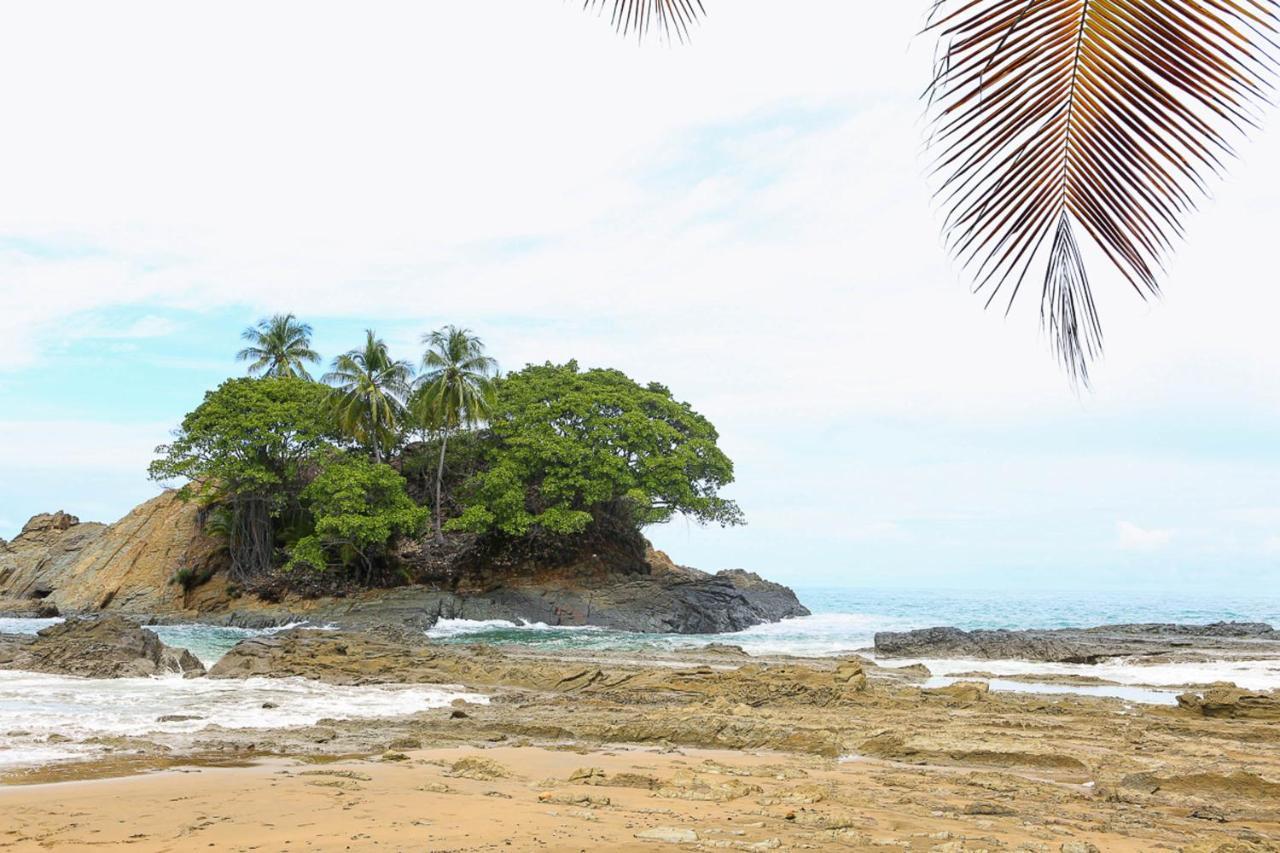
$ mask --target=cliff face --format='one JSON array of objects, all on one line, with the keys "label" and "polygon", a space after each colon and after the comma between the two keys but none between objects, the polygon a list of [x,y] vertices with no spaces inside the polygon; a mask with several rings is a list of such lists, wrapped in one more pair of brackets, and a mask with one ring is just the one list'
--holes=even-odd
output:
[{"label": "cliff face", "polygon": [[[0,542],[0,614],[37,615],[116,613],[165,621],[195,621],[256,627],[301,621],[365,628],[389,624],[424,629],[442,618],[541,622],[558,625],[589,625],[641,632],[720,633],[808,613],[790,590],[746,572],[729,571],[714,575],[674,564],[664,553],[651,550],[643,557],[649,573],[617,573],[591,562],[533,573],[486,573],[476,582],[366,590],[340,597],[304,598],[291,594],[276,602],[229,595],[220,544],[201,532],[196,509],[169,491],[143,504],[113,525],[83,523],[64,513],[35,516],[11,543]],[[188,593],[170,579],[181,568],[212,572],[212,579]]]},{"label": "cliff face", "polygon": [[[167,491],[136,508],[115,524],[84,523],[63,512],[34,516],[14,540],[0,546],[0,612],[28,614],[102,611],[152,615],[179,614],[200,609],[200,604],[170,580],[181,567],[204,568],[218,565],[218,545],[200,532],[195,507],[178,500],[175,492]],[[221,582],[192,594],[199,599],[218,594]]]}]

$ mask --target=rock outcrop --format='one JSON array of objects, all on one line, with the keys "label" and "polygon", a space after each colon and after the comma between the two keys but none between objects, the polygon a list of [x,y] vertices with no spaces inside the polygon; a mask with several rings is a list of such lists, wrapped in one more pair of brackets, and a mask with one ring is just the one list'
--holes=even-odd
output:
[{"label": "rock outcrop", "polygon": [[[646,559],[648,573],[617,573],[577,566],[454,584],[447,587],[419,585],[363,591],[340,597],[306,598],[290,595],[272,603],[234,594],[220,569],[225,558],[219,543],[202,533],[195,508],[169,491],[141,505],[112,526],[82,522],[64,513],[34,517],[15,540],[0,547],[0,614],[29,616],[116,613],[167,621],[191,621],[261,627],[304,621],[363,629],[388,625],[427,628],[443,618],[596,626],[636,632],[721,633],[809,613],[790,589],[739,569],[713,575],[674,564],[663,552],[650,550]],[[171,581],[181,568],[212,579],[190,591]]]},{"label": "rock outcrop", "polygon": [[94,620],[71,619],[44,629],[34,637],[0,635],[0,668],[96,678],[144,677],[167,674],[182,674],[185,678],[205,675],[204,665],[189,651],[166,646],[155,633],[117,616],[109,616]]},{"label": "rock outcrop", "polygon": [[1213,718],[1280,721],[1280,693],[1267,693],[1243,690],[1230,683],[1221,683],[1212,686],[1202,692],[1189,692],[1177,696],[1178,706],[1201,716]]},{"label": "rock outcrop", "polygon": [[851,659],[833,662],[833,669],[753,662],[730,668],[702,665],[686,668],[584,663],[531,656],[519,656],[488,646],[459,646],[428,643],[413,635],[380,637],[366,633],[299,629],[244,640],[228,652],[208,673],[212,678],[299,677],[345,685],[396,683],[459,684],[474,688],[513,687],[529,690],[625,698],[628,703],[705,702],[752,707],[766,705],[835,706],[851,700],[869,687],[861,660]]},{"label": "rock outcrop", "polygon": [[1190,649],[1202,652],[1213,651],[1227,654],[1280,653],[1280,633],[1264,623],[1219,622],[1207,625],[1156,624],[1122,624],[1083,629],[1027,630],[982,630],[966,631],[951,627],[941,627],[902,632],[879,632],[874,637],[876,654],[884,657],[1010,659],[1089,664],[1116,657],[1147,657],[1185,653]]},{"label": "rock outcrop", "polygon": [[[199,602],[170,580],[179,568],[205,569],[219,566],[220,550],[218,544],[201,533],[195,506],[180,501],[174,491],[167,491],[137,507],[115,524],[82,523],[75,517],[61,512],[33,517],[18,536],[0,550],[0,613],[43,615],[115,612],[142,615],[178,613],[199,608]],[[204,594],[226,588],[220,582]]]}]

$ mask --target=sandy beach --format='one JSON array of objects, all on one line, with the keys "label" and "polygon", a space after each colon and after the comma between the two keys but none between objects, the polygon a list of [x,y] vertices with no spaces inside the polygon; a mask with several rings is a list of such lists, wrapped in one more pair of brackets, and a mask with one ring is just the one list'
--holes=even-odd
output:
[{"label": "sandy beach", "polygon": [[234,729],[210,721],[194,733],[97,739],[102,755],[93,761],[12,770],[0,777],[0,849],[70,849],[117,844],[138,850],[648,850],[899,849],[928,851],[1017,850],[1079,853],[1160,849],[1223,853],[1280,850],[1280,696],[1209,685],[1163,705],[1107,697],[994,691],[979,676],[936,688],[920,666],[881,666],[865,659],[749,658],[731,647],[711,647],[641,662],[618,654],[536,653],[514,649],[401,641],[351,632],[294,631],[241,644],[210,671],[212,679],[301,678],[359,690],[392,683],[458,685],[484,697],[383,719],[330,719],[281,729]]},{"label": "sandy beach", "polygon": [[705,750],[494,748],[414,749],[399,760],[347,760],[319,765],[278,760],[238,769],[186,768],[126,778],[0,788],[0,806],[9,824],[0,835],[0,849],[33,850],[120,844],[135,850],[356,850],[652,850],[677,845],[695,848],[751,850],[898,847],[905,849],[1058,849],[1062,836],[1110,850],[1149,850],[1145,841],[1115,838],[1090,817],[1090,798],[1075,785],[1054,785],[1066,807],[1031,824],[1011,808],[986,801],[992,782],[873,762],[838,763],[781,754]]}]

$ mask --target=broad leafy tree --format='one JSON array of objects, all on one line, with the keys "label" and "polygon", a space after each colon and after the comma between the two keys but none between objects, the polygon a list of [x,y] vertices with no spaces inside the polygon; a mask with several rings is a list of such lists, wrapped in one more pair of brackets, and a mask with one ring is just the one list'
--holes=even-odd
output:
[{"label": "broad leafy tree", "polygon": [[402,424],[406,397],[410,390],[413,371],[409,362],[392,359],[385,342],[377,337],[373,330],[367,330],[364,348],[352,350],[335,358],[331,371],[322,378],[324,382],[334,386],[333,404],[338,423],[344,433],[368,449],[377,462],[382,462],[386,453],[394,443]]},{"label": "broad leafy tree", "polygon": [[674,399],[667,387],[654,383],[642,387],[617,370],[582,370],[572,361],[563,365],[532,366],[498,380],[495,403],[489,418],[487,467],[465,487],[464,512],[449,523],[450,528],[519,538],[537,528],[559,534],[579,534],[600,517],[622,518],[637,527],[666,521],[679,513],[701,523],[742,524],[743,515],[735,503],[718,495],[721,488],[733,481],[733,464],[717,445],[718,434],[712,424],[688,405]]},{"label": "broad leafy tree", "polygon": [[322,571],[336,565],[343,568],[356,567],[362,580],[368,581],[377,561],[385,557],[388,545],[398,537],[418,534],[426,523],[428,510],[415,504],[407,493],[404,478],[389,465],[372,463],[363,458],[337,456],[327,460],[315,477],[302,492],[301,499],[313,519],[313,533],[300,538],[291,550],[287,569],[304,567]]},{"label": "broad leafy tree", "polygon": [[275,522],[297,510],[299,494],[319,453],[336,438],[327,403],[328,388],[301,379],[271,377],[230,379],[206,394],[202,403],[184,418],[171,443],[156,448],[159,456],[148,468],[151,479],[162,482],[183,481],[182,497],[198,499],[203,504],[228,507],[227,531],[233,576],[241,581],[266,572],[273,567]]},{"label": "broad leafy tree", "polygon": [[427,347],[423,359],[418,391],[414,398],[417,419],[440,433],[440,448],[435,487],[435,538],[437,542],[443,541],[442,522],[442,484],[448,443],[451,433],[464,426],[474,426],[489,417],[494,404],[494,388],[493,375],[498,371],[495,360],[485,355],[483,341],[469,330],[450,325],[424,336],[423,342]]},{"label": "broad leafy tree", "polygon": [[262,319],[256,326],[246,328],[241,336],[249,345],[237,353],[237,360],[251,362],[248,368],[250,374],[279,378],[294,377],[310,380],[310,376],[306,368],[306,363],[318,363],[321,357],[310,347],[311,326],[298,321],[293,314],[289,313]]}]

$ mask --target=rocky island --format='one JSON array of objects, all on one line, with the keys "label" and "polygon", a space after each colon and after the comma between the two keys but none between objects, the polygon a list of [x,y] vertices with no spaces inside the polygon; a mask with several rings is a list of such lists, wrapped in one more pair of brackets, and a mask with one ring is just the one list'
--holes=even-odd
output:
[{"label": "rocky island", "polygon": [[[740,646],[671,636],[726,633],[809,614],[791,590],[741,569],[710,574],[674,563],[643,532],[680,515],[702,524],[741,525],[744,513],[721,493],[734,476],[713,425],[659,383],[638,384],[619,372],[544,363],[497,378],[478,340],[453,326],[431,334],[419,379],[371,332],[318,383],[306,376],[307,329],[289,314],[245,331],[255,378],[230,379],[210,391],[157,453],[149,474],[167,488],[113,524],[86,523],[65,512],[37,515],[0,548],[0,615],[23,617],[0,644],[0,850],[126,845],[132,849],[767,850],[804,849],[979,851],[1256,853],[1280,849],[1280,695],[1227,683],[1122,683],[1097,675],[1118,659],[1143,664],[1224,661],[1253,676],[1280,661],[1280,637],[1266,624],[1124,625],[1052,631],[970,631],[946,627],[875,635],[874,649],[832,650],[828,657],[748,653]],[[427,635],[443,619],[542,623],[664,635],[656,642],[595,649],[569,644],[541,648]],[[218,631],[224,644],[192,653],[194,635]]]},{"label": "rocky island", "polygon": [[[260,627],[308,621],[353,628],[384,626],[431,627],[439,618],[539,622],[551,625],[589,625],[635,632],[712,633],[738,631],[754,625],[809,614],[790,589],[737,569],[711,574],[674,564],[664,553],[648,548],[641,571],[619,573],[591,560],[502,579],[461,580],[448,586],[420,584],[347,591],[340,596],[287,593],[275,602],[234,593],[219,543],[200,529],[197,507],[169,491],[140,506],[114,524],[83,523],[64,512],[34,516],[11,542],[0,541],[0,616],[123,614],[146,621],[183,622]],[[192,591],[170,581],[177,569],[193,566],[210,574],[209,580]]]}]

